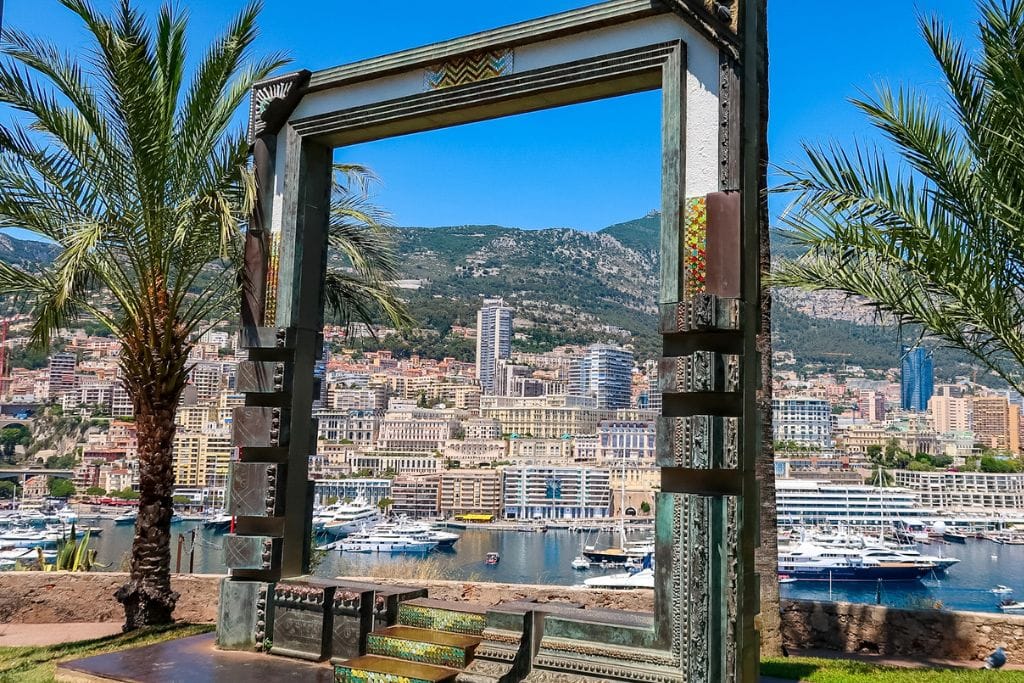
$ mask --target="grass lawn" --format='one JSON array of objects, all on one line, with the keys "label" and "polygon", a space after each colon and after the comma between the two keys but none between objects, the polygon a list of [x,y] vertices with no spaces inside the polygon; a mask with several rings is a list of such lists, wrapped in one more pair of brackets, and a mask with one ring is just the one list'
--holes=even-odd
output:
[{"label": "grass lawn", "polygon": [[990,671],[978,670],[930,670],[883,667],[857,661],[792,657],[788,658],[772,658],[762,660],[761,671],[763,675],[812,683],[986,683],[1024,683],[1024,671]]},{"label": "grass lawn", "polygon": [[56,663],[66,659],[75,659],[204,633],[213,629],[213,625],[177,625],[140,630],[131,633],[90,640],[39,647],[0,647],[0,683],[49,683],[53,682]]}]

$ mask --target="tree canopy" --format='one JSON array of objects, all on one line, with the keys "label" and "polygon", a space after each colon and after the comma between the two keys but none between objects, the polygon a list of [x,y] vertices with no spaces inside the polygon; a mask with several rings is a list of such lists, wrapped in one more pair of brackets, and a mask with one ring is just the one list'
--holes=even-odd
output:
[{"label": "tree canopy", "polygon": [[853,99],[853,103],[892,144],[896,158],[871,145],[805,144],[806,163],[782,168],[785,181],[777,190],[790,195],[791,203],[781,218],[793,240],[807,250],[805,255],[782,263],[774,276],[774,284],[815,290],[829,289],[864,298],[868,304],[901,323],[920,324],[924,335],[967,352],[1019,390],[1024,384],[1020,371],[1024,354],[1024,108],[1024,0],[980,0],[979,50],[971,48],[937,17],[921,17],[920,31],[938,66],[946,97],[936,103],[920,86],[879,87],[875,96]]}]

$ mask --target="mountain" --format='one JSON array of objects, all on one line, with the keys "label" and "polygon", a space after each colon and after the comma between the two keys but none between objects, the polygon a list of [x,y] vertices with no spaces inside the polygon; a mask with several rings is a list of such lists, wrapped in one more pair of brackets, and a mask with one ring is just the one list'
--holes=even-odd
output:
[{"label": "mountain", "polygon": [[53,244],[30,240],[18,239],[6,234],[0,233],[0,261],[14,265],[29,268],[36,264],[50,262],[56,257],[60,250]]},{"label": "mountain", "polygon": [[[445,334],[452,325],[473,325],[481,299],[501,296],[516,309],[516,348],[542,351],[558,344],[609,341],[633,344],[640,359],[657,357],[660,347],[656,318],[660,216],[655,211],[641,218],[612,225],[594,233],[568,229],[523,230],[492,225],[437,227],[404,227],[396,229],[396,244],[403,272],[402,293],[422,326]],[[884,370],[898,364],[899,329],[879,323],[866,308],[835,294],[776,292],[773,329],[775,350],[792,352],[799,362],[826,365],[853,364]],[[17,239],[0,233],[0,260],[26,267],[51,261],[58,251],[53,245]],[[938,349],[935,363],[941,375],[950,376],[967,371],[967,358]],[[777,256],[794,257],[802,251],[781,231],[772,231],[773,247]],[[459,355],[472,354],[471,345],[459,345]],[[444,353],[445,344],[431,344],[434,353]],[[902,339],[914,339],[913,331],[905,331]]]}]

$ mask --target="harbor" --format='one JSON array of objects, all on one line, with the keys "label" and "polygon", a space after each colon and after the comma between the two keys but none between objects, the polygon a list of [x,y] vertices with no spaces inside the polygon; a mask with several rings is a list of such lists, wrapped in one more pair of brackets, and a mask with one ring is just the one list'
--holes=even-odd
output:
[{"label": "harbor", "polygon": [[[322,576],[371,576],[378,572],[397,577],[404,575],[485,582],[566,585],[585,585],[589,580],[625,576],[623,564],[588,561],[586,569],[574,565],[589,546],[595,550],[621,547],[621,533],[612,530],[582,532],[563,527],[525,533],[511,525],[494,526],[457,524],[455,528],[436,527],[438,531],[458,537],[445,545],[437,544],[428,551],[404,552],[377,551],[345,552],[338,547],[317,552],[315,573]],[[1000,602],[1024,599],[1024,578],[1017,570],[1024,562],[1024,545],[968,536],[961,542],[951,542],[933,535],[927,543],[904,548],[904,552],[949,559],[952,565],[945,571],[924,570],[919,578],[911,581],[874,578],[862,581],[829,580],[827,572],[816,580],[784,578],[779,587],[783,598],[844,601],[898,607],[1000,612]],[[172,570],[205,574],[226,574],[222,546],[226,529],[210,518],[187,517],[172,525]],[[75,521],[80,528],[93,527],[100,532],[91,536],[90,546],[97,551],[97,565],[108,571],[121,571],[130,550],[134,526],[116,523],[114,512],[103,511],[97,518],[83,514]],[[636,560],[634,585],[613,578],[609,584],[621,583],[623,588],[643,586],[645,571]],[[641,549],[647,533],[627,533],[627,546]],[[320,547],[343,540],[320,536]],[[501,560],[488,564],[488,554],[496,554]]]}]

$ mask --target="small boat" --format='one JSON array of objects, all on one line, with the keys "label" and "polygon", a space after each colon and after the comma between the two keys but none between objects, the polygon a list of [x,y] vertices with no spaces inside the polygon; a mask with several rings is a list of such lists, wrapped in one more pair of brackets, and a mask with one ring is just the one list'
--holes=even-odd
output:
[{"label": "small boat", "polygon": [[591,562],[586,558],[581,555],[579,555],[572,560],[571,565],[573,569],[578,570],[586,570],[591,568]]},{"label": "small boat", "polygon": [[216,532],[225,532],[229,530],[232,519],[231,515],[222,512],[209,517],[203,522],[203,527]]},{"label": "small boat", "polygon": [[485,560],[485,564],[490,565],[497,565],[500,560],[500,554],[497,552],[488,552]]},{"label": "small boat", "polygon": [[994,594],[1003,595],[1013,593],[1013,589],[1001,584],[988,591]]},{"label": "small boat", "polygon": [[959,532],[953,531],[946,531],[942,533],[942,538],[947,542],[963,544],[966,543],[967,537],[965,534]]},{"label": "small boat", "polygon": [[128,513],[115,517],[113,521],[115,525],[125,525],[134,524],[137,516],[137,512],[132,512]]},{"label": "small boat", "polygon": [[786,574],[780,574],[778,578],[778,584],[787,584],[796,583],[797,579],[790,576]]},{"label": "small boat", "polygon": [[1000,603],[999,608],[1005,612],[1024,612],[1024,601],[1015,601],[1007,599]]}]

